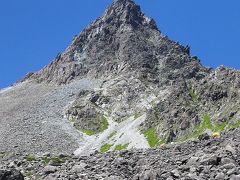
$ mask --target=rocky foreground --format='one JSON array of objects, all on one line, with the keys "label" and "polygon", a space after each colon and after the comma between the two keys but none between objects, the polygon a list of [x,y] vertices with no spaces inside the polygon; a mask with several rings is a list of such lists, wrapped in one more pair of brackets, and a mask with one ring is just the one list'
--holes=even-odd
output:
[{"label": "rocky foreground", "polygon": [[213,179],[222,180],[228,179],[233,180],[240,180],[240,147],[239,143],[240,137],[240,130],[236,129],[223,134],[222,132],[221,137],[211,137],[207,135],[203,135],[199,139],[180,144],[164,145],[155,149],[141,150],[125,150],[117,152],[110,152],[103,154],[96,152],[88,156],[72,156],[62,155],[54,156],[47,153],[41,156],[33,155],[19,156],[16,160],[14,156],[2,154],[2,159],[0,169],[5,169],[0,171],[0,179],[17,179],[21,180],[23,178],[15,169],[19,170],[25,177],[25,179],[47,179],[55,180],[59,179],[63,180],[68,179],[72,180],[79,179],[105,179],[120,180],[124,179],[147,180],[163,179],[164,180],[180,179],[185,180],[209,180]]}]

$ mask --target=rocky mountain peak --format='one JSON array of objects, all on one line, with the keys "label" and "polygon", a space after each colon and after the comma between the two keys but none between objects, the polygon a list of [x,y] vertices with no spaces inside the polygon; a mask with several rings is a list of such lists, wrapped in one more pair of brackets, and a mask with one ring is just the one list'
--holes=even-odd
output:
[{"label": "rocky mountain peak", "polygon": [[[199,70],[199,62],[191,58],[189,52],[189,48],[180,45],[180,44],[170,40],[159,31],[154,20],[144,15],[139,6],[135,4],[132,0],[115,0],[107,9],[101,17],[97,19],[87,27],[78,35],[74,38],[71,44],[63,53],[59,54],[53,62],[38,72],[27,76],[27,79],[34,79],[40,82],[53,82],[59,84],[65,84],[77,78],[90,77],[99,78],[112,77],[117,76],[135,74],[134,76],[146,78],[146,77],[150,77],[151,81],[154,81],[160,77],[166,79],[169,75],[165,75],[166,72],[171,73],[170,71],[184,67],[191,61],[196,61],[195,68],[190,68]],[[175,72],[171,77],[180,77],[178,73]],[[184,75],[189,77],[193,75]]]},{"label": "rocky mountain peak", "polygon": [[126,24],[130,25],[134,28],[136,28],[142,25],[149,26],[149,27],[157,29],[157,28],[156,24],[154,20],[145,16],[143,12],[141,10],[140,6],[136,5],[132,0],[117,0],[107,9],[102,19],[103,20],[107,22],[109,22],[113,20],[114,19],[119,21],[117,22],[123,24],[121,25],[126,25]]}]

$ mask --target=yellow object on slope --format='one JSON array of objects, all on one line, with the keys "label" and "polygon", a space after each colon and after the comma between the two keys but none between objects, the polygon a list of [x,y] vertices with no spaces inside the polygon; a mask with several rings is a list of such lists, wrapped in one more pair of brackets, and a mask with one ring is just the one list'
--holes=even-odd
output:
[{"label": "yellow object on slope", "polygon": [[212,136],[215,137],[220,137],[220,132],[216,132],[212,133]]}]

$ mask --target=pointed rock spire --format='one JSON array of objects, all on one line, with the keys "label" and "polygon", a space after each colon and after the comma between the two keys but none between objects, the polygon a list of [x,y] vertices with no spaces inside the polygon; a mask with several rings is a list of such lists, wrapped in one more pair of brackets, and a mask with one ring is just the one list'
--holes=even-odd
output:
[{"label": "pointed rock spire", "polygon": [[144,13],[143,14],[139,5],[135,4],[135,2],[131,0],[115,0],[111,6],[107,9],[102,18],[108,22],[109,21],[116,20],[119,22],[114,24],[117,24],[121,23],[122,24],[126,24],[130,25],[134,28],[139,27],[139,25],[150,25],[151,28],[158,29],[154,20],[145,16]]},{"label": "pointed rock spire", "polygon": [[91,76],[95,78],[120,74],[127,74],[135,71],[145,76],[149,70],[150,71],[156,67],[160,57],[165,57],[170,54],[180,54],[185,53],[183,47],[170,40],[161,34],[158,29],[154,20],[145,16],[141,11],[140,7],[135,4],[133,0],[115,0],[107,9],[103,15],[92,23],[78,35],[74,39],[71,45],[62,53],[49,65],[31,76],[39,81],[56,82],[60,84],[64,84],[69,82],[78,77]]}]

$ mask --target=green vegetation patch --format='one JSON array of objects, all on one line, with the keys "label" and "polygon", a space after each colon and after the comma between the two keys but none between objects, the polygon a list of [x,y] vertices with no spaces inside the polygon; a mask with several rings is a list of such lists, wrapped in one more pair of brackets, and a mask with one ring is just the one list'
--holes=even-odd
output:
[{"label": "green vegetation patch", "polygon": [[189,93],[190,97],[191,95],[192,101],[197,102],[198,101],[198,97],[195,90],[192,88],[190,88]]},{"label": "green vegetation patch", "polygon": [[79,131],[81,131],[87,135],[91,136],[95,134],[92,130],[88,129],[78,128]]},{"label": "green vegetation patch", "polygon": [[238,121],[234,123],[228,124],[227,128],[230,129],[235,129],[240,128],[240,120],[238,120]]},{"label": "green vegetation patch", "polygon": [[56,156],[51,158],[51,162],[54,164],[61,164],[65,163],[65,159],[63,158],[58,157],[60,156]]},{"label": "green vegetation patch", "polygon": [[216,131],[220,131],[220,132],[226,129],[228,125],[228,123],[227,122],[223,122],[221,123],[217,123],[213,125],[213,129],[211,130]]},{"label": "green vegetation patch", "polygon": [[139,113],[135,113],[134,115],[134,119],[136,119],[142,116],[142,114],[138,112]]},{"label": "green vegetation patch", "polygon": [[26,177],[30,177],[34,174],[30,171],[27,171],[23,173],[23,176]]},{"label": "green vegetation patch", "polygon": [[149,129],[145,131],[144,136],[145,136],[147,140],[149,145],[151,146],[149,147],[156,147],[158,145],[165,143],[165,141],[158,138],[157,133],[155,128],[149,128]]},{"label": "green vegetation patch", "polygon": [[95,129],[93,128],[95,130],[90,129],[86,129],[81,127],[79,128],[78,129],[84,133],[90,136],[94,135],[98,133],[100,133],[106,130],[107,129],[108,129],[109,124],[107,118],[106,119],[103,115],[99,115],[95,121],[96,122],[88,125],[90,127],[96,127]]},{"label": "green vegetation patch", "polygon": [[30,162],[33,161],[37,160],[36,159],[36,157],[32,154],[27,154],[29,155],[25,156],[25,159]]},{"label": "green vegetation patch", "polygon": [[110,134],[107,138],[109,140],[118,133],[115,131],[111,133]]},{"label": "green vegetation patch", "polygon": [[85,129],[81,129],[82,132],[90,136],[94,135],[95,133],[91,130]]},{"label": "green vegetation patch", "polygon": [[102,145],[100,149],[100,152],[103,153],[104,153],[110,150],[110,148],[114,145],[109,144],[105,143],[107,144]]},{"label": "green vegetation patch", "polygon": [[214,129],[214,126],[211,122],[211,118],[209,114],[206,114],[203,116],[203,120],[200,127],[201,130],[209,129],[212,130]]},{"label": "green vegetation patch", "polygon": [[62,158],[58,156],[50,157],[45,156],[43,157],[42,158],[43,165],[44,163],[45,165],[49,163],[50,161],[54,164],[59,164],[59,165],[64,163],[66,160],[65,158]]},{"label": "green vegetation patch", "polygon": [[227,129],[233,129],[240,128],[240,120],[235,123],[229,124],[231,123],[225,122],[217,123],[213,123],[211,122],[211,118],[209,114],[205,114],[201,123],[200,124],[195,126],[192,132],[186,135],[179,138],[178,141],[180,141],[180,142],[195,138],[199,137],[206,129],[208,129],[214,132],[219,132],[223,131]]},{"label": "green vegetation patch", "polygon": [[194,127],[193,131],[190,133],[189,133],[186,135],[179,138],[178,141],[182,142],[193,138],[197,138],[200,135],[207,129],[213,130],[214,129],[214,125],[211,122],[211,118],[209,114],[205,114],[203,117],[202,122]]},{"label": "green vegetation patch", "polygon": [[42,157],[42,161],[44,165],[45,163],[45,165],[49,163],[51,159],[51,157],[47,157],[46,156]]},{"label": "green vegetation patch", "polygon": [[102,132],[106,130],[107,129],[108,129],[109,124],[107,118],[102,115],[100,117],[101,126],[99,131]]},{"label": "green vegetation patch", "polygon": [[127,149],[127,148],[129,144],[129,143],[125,144],[119,144],[115,146],[114,151],[118,151],[122,150]]}]

